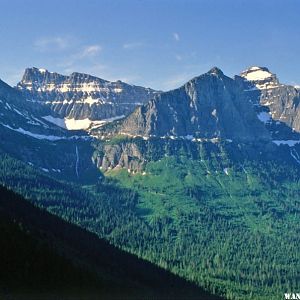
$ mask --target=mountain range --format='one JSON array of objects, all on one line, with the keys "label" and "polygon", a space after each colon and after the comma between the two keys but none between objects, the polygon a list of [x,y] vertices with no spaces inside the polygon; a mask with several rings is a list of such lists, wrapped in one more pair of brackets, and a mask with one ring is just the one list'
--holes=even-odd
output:
[{"label": "mountain range", "polygon": [[178,89],[158,94],[146,104],[137,108],[131,115],[120,122],[118,133],[144,137],[155,136],[162,137],[166,136],[210,139],[214,138],[229,139],[235,139],[249,141],[274,139],[279,137],[287,139],[298,134],[299,128],[297,127],[299,90],[292,86],[280,84],[275,75],[269,72],[267,68],[252,67],[233,79],[226,77],[220,69],[214,68],[207,73],[193,79]]},{"label": "mountain range", "polygon": [[[266,127],[273,138],[294,138],[300,130],[299,120],[299,89],[292,86],[281,84],[275,75],[266,68],[262,67],[251,67],[232,79],[224,75],[220,69],[214,68],[207,73],[193,79],[180,88],[166,93],[150,89],[126,84],[120,81],[111,82],[86,74],[76,73],[66,76],[43,69],[33,68],[26,69],[22,79],[15,88],[23,97],[22,105],[29,107],[31,111],[44,120],[70,130],[82,129],[86,130],[89,128],[95,131],[105,123],[124,118],[134,111],[124,122],[119,132],[132,135],[153,136],[195,136],[195,138],[213,138],[264,139],[268,139],[268,134],[264,127]],[[232,127],[240,128],[238,133]],[[254,134],[259,131],[260,137]]]},{"label": "mountain range", "polygon": [[145,103],[154,96],[157,92],[151,89],[127,84],[121,81],[112,82],[95,77],[87,74],[77,73],[73,73],[69,76],[65,76],[57,73],[50,72],[44,69],[32,68],[27,68],[21,81],[17,84],[16,88],[21,92],[28,102],[32,103],[35,108],[43,118],[60,126],[69,129],[86,129],[92,124],[102,124],[106,119],[111,120],[121,118],[133,111],[136,106]]},{"label": "mountain range", "polygon": [[[103,239],[117,247],[198,285],[211,293],[229,299],[266,299],[271,296],[279,300],[285,291],[299,288],[295,267],[300,266],[300,259],[297,247],[299,240],[300,117],[300,89],[283,83],[268,68],[254,66],[231,78],[216,67],[173,90],[164,92],[127,84],[120,81],[112,82],[86,74],[76,73],[67,76],[37,68],[27,68],[20,82],[13,88],[0,80],[0,184],[24,197],[20,201],[29,202],[48,212],[44,220],[52,222],[48,213],[56,215],[55,223],[62,219],[85,229],[84,236],[91,232],[95,234],[92,239]],[[83,261],[75,249],[65,252],[64,265],[84,273],[73,261]],[[148,292],[156,281],[150,278],[140,281],[142,274],[133,270],[129,279],[140,283]],[[53,243],[69,250],[70,245],[61,239]],[[43,224],[33,224],[29,219],[32,232]],[[9,223],[22,217],[11,214]],[[53,234],[51,229],[44,239],[48,241]],[[56,258],[59,247],[55,246],[53,254]],[[169,284],[167,279],[162,279],[162,286]],[[84,262],[90,268],[95,262]],[[28,206],[25,210],[30,212],[35,209]],[[142,273],[149,267],[141,265]],[[56,226],[65,228],[65,222]],[[70,227],[71,232],[78,230]]]}]

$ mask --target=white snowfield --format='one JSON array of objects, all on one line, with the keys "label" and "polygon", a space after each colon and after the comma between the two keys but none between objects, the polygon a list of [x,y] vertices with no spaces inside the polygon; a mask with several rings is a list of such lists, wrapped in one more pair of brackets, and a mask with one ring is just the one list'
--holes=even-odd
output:
[{"label": "white snowfield", "polygon": [[117,116],[112,118],[99,120],[91,120],[88,118],[83,119],[67,118],[56,118],[52,116],[46,116],[42,117],[43,119],[60,127],[65,129],[72,130],[86,130],[90,128],[96,128],[102,126],[107,123],[110,122],[120,119],[124,118],[126,116],[122,115],[121,116]]},{"label": "white snowfield", "polygon": [[272,77],[273,74],[269,72],[265,71],[258,67],[251,67],[251,68],[246,71],[248,71],[244,77],[245,78],[250,81],[256,81],[265,80]]},{"label": "white snowfield", "polygon": [[[271,89],[276,88],[280,86],[277,81],[275,75],[265,70],[260,67],[254,66],[242,72],[241,75],[245,79],[254,83],[256,88],[259,90]],[[252,91],[256,89],[254,88],[252,88],[247,90],[245,91]]]},{"label": "white snowfield", "polygon": [[300,144],[300,140],[273,140],[273,144],[274,143],[279,146],[282,145],[289,145],[287,146],[292,147],[296,145],[296,144]]}]

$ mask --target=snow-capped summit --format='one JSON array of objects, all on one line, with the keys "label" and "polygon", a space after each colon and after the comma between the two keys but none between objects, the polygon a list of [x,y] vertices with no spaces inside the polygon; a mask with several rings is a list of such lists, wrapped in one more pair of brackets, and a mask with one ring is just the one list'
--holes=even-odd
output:
[{"label": "snow-capped summit", "polygon": [[241,73],[241,77],[245,78],[246,80],[250,81],[255,84],[256,88],[261,89],[259,90],[263,89],[274,88],[279,86],[279,82],[275,74],[271,73],[268,68],[264,67],[263,67],[254,66],[247,69]]},{"label": "snow-capped summit", "polygon": [[[264,67],[253,66],[242,72],[240,76],[244,78],[245,90],[251,99],[252,103],[256,103],[257,106],[261,105],[262,109],[259,115],[261,117],[267,117],[266,111],[274,122],[265,122],[271,124],[273,127],[272,131],[280,133],[281,131],[278,125],[282,125],[287,126],[295,132],[300,133],[300,91],[297,87],[280,83],[276,75],[269,70],[268,68]],[[275,130],[274,123],[277,126]]]}]

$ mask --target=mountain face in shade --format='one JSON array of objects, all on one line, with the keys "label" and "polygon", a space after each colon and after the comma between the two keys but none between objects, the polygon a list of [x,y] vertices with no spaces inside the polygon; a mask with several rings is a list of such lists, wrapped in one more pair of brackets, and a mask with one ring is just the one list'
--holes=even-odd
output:
[{"label": "mountain face in shade", "polygon": [[58,117],[79,120],[85,119],[94,120],[100,120],[126,116],[134,110],[136,106],[145,103],[158,92],[151,89],[127,84],[121,81],[111,82],[90,75],[79,73],[73,73],[69,76],[65,76],[57,73],[50,72],[44,69],[27,68],[22,79],[17,85],[17,89],[21,91],[28,101],[32,103],[40,112],[44,116],[50,115]]},{"label": "mountain face in shade", "polygon": [[207,73],[191,80],[181,87],[177,89],[157,95],[146,104],[138,108],[129,116],[120,122],[117,131],[122,134],[147,137],[156,136],[163,137],[170,136],[181,137],[189,139],[197,138],[200,139],[234,139],[247,141],[264,140],[268,140],[270,137],[263,123],[259,120],[251,102],[249,101],[248,96],[244,91],[243,83],[239,80],[234,80],[224,75],[219,68],[214,68]]},{"label": "mountain face in shade", "polygon": [[[281,138],[287,138],[292,136],[292,133],[287,133],[288,130],[283,130],[283,127],[289,127],[293,132],[300,133],[300,90],[293,86],[282,84],[278,80],[276,75],[270,72],[267,68],[259,67],[251,67],[241,73],[241,77],[247,80],[248,87],[245,89],[254,104],[259,105],[266,111],[265,119],[270,127],[271,124],[273,133],[277,132],[281,133]],[[282,136],[282,132],[286,133]]]},{"label": "mountain face in shade", "polygon": [[0,107],[1,115],[0,124],[3,126],[12,130],[20,131],[22,130],[26,131],[30,131],[34,134],[55,134],[59,136],[62,132],[58,127],[48,123],[38,116],[31,112],[31,105],[27,103],[21,92],[14,89],[8,85],[4,82],[0,80]]},{"label": "mountain face in shade", "polygon": [[59,127],[44,119],[34,110],[31,103],[27,102],[21,93],[0,80],[0,151],[3,151],[35,167],[41,171],[52,175],[61,179],[82,180],[89,178],[93,181],[97,180],[98,173],[91,160],[92,153],[91,138],[87,136],[85,132],[81,131],[69,131]]}]

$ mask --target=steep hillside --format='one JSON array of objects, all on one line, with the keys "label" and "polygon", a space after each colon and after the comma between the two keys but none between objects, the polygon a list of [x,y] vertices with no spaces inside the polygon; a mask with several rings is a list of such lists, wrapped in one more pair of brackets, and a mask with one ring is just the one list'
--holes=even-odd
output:
[{"label": "steep hillside", "polygon": [[[133,208],[134,213],[153,229],[157,243],[150,246],[147,241],[142,251],[146,257],[150,255],[152,261],[209,289],[214,293],[220,293],[231,299],[268,299],[271,294],[272,299],[281,299],[285,290],[299,290],[297,270],[300,265],[299,253],[296,249],[299,242],[299,167],[293,164],[293,159],[290,155],[290,164],[286,163],[284,159],[289,153],[289,146],[280,146],[280,151],[270,157],[258,147],[250,148],[246,146],[215,144],[208,142],[199,143],[196,148],[192,142],[161,142],[160,148],[157,141],[145,148],[155,160],[145,161],[142,172],[138,172],[134,169],[123,169],[119,167],[107,170],[106,175],[122,187],[132,189],[138,194],[138,200]],[[127,241],[120,235],[118,243],[123,244]],[[128,242],[128,247],[140,249]],[[147,246],[152,250],[149,255]],[[145,240],[140,236],[139,241]]]},{"label": "steep hillside", "polygon": [[0,80],[0,149],[7,153],[44,172],[61,179],[79,182],[96,182],[100,174],[93,164],[91,158],[93,151],[91,144],[91,138],[85,133],[80,131],[70,132],[55,125],[45,120],[39,115],[34,113],[30,106],[23,97],[22,94]]},{"label": "steep hillside", "polygon": [[0,186],[1,197],[0,202],[0,224],[1,232],[0,237],[1,243],[0,296],[5,298],[20,299],[52,299],[57,297],[63,299],[93,299],[105,297],[105,299],[139,299],[147,297],[158,299],[219,299],[204,292],[200,289],[169,273],[118,249],[101,240],[94,235],[66,222],[35,207],[16,194]]}]

